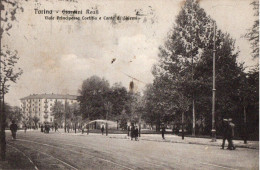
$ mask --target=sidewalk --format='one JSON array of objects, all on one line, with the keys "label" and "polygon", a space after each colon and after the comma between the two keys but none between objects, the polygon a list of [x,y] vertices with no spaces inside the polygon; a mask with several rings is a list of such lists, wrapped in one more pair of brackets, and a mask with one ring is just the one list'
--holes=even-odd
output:
[{"label": "sidewalk", "polygon": [[[140,136],[139,140],[153,141],[160,142],[179,143],[194,144],[202,145],[217,146],[221,148],[222,143],[222,139],[217,139],[217,141],[215,142],[211,142],[211,139],[205,138],[186,137],[185,137],[183,141],[181,136],[173,135],[166,134],[164,141],[161,136],[162,135],[156,134],[141,134],[141,138]],[[257,149],[258,151],[259,147],[259,141],[247,141],[247,144],[243,144],[245,143],[241,140],[233,140],[234,145],[239,148]],[[109,134],[109,137],[112,138],[117,138],[126,139],[128,138],[126,134]],[[227,140],[226,142],[226,148],[227,146]]]},{"label": "sidewalk", "polygon": [[[221,148],[222,143],[222,139],[217,139],[217,141],[215,142],[211,142],[211,139],[207,138],[186,137],[185,137],[183,141],[181,136],[180,136],[168,134],[165,134],[165,139],[163,140],[161,136],[161,134],[141,134],[141,138],[140,136],[139,140],[151,141],[162,142],[177,143],[194,144],[201,145],[216,146],[220,148]],[[240,148],[256,149],[259,150],[259,141],[247,141],[247,144],[244,144],[244,141],[240,140],[233,140],[235,147]],[[59,129],[58,133],[62,134],[63,135],[70,135],[87,136],[88,134],[85,132],[83,135],[81,132],[77,132],[75,135],[74,131],[70,131],[70,133],[64,133],[64,131],[63,129]],[[128,139],[130,138],[126,135],[128,134],[110,134],[109,132],[108,137],[111,138],[124,139]],[[102,134],[100,133],[89,133],[89,135],[96,135],[98,136]],[[225,148],[226,148],[228,143],[226,140],[226,144]],[[52,130],[50,133],[54,133]]]}]

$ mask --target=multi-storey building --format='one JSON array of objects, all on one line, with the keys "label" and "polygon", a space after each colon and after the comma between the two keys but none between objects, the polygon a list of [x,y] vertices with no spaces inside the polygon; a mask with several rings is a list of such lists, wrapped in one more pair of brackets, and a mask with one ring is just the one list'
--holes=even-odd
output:
[{"label": "multi-storey building", "polygon": [[39,123],[49,122],[53,122],[54,120],[51,109],[54,105],[56,101],[58,101],[65,105],[65,101],[67,101],[67,104],[72,104],[77,102],[77,96],[75,95],[67,95],[55,94],[51,93],[53,94],[36,94],[30,95],[26,97],[20,99],[21,103],[21,107],[23,115],[25,119],[29,117],[29,116],[33,117],[35,116],[39,118]]}]

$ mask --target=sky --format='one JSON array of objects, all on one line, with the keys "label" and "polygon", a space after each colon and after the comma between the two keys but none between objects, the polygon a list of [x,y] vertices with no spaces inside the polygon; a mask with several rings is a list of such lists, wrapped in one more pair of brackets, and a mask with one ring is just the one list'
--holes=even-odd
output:
[{"label": "sky", "polygon": [[[167,34],[174,24],[175,19],[182,7],[184,1],[176,0],[148,0],[102,0],[98,1],[88,0],[76,0],[79,2],[68,2],[71,0],[51,0],[39,3],[37,0],[30,0],[27,2],[20,2],[24,9],[24,13],[17,13],[17,21],[13,23],[13,27],[10,31],[11,36],[5,36],[2,40],[2,44],[8,44],[12,49],[16,49],[20,57],[17,67],[23,68],[23,73],[16,84],[11,84],[10,90],[6,97],[6,101],[12,105],[19,105],[19,99],[32,94],[50,93],[73,94],[77,95],[83,81],[93,75],[103,77],[109,81],[111,86],[117,82],[121,82],[123,86],[128,87],[131,80],[130,75],[141,82],[135,82],[139,91],[142,91],[147,83],[152,83],[153,77],[151,71],[152,67],[158,60],[158,47],[166,41]],[[239,55],[238,62],[245,62],[245,66],[252,66],[259,62],[252,59],[251,54],[250,43],[246,39],[242,37],[253,24],[255,18],[253,8],[250,4],[252,0],[200,0],[200,5],[216,22],[219,29],[230,34],[236,41],[236,47],[240,51]],[[51,15],[55,16],[62,16],[61,12],[63,9],[68,10],[83,10],[83,14],[78,16],[87,16],[84,11],[88,9],[93,10],[98,9],[99,13],[96,17],[102,17],[102,20],[94,21],[85,20],[77,21],[69,21],[45,20],[44,14],[35,14],[35,8],[40,9],[56,10],[60,11]],[[136,10],[143,14],[138,21],[125,21],[113,23],[109,20],[103,20],[103,16],[135,16]],[[112,58],[116,58],[115,62],[111,64]]]}]

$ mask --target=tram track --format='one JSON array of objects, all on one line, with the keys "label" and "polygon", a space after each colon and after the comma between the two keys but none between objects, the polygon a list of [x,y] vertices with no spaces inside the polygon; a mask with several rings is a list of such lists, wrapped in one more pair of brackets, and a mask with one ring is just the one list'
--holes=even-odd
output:
[{"label": "tram track", "polygon": [[39,170],[35,163],[33,162],[29,156],[28,156],[22,151],[16,147],[9,144],[6,144],[9,146],[19,152],[25,157],[26,157],[33,166],[35,170]]},{"label": "tram track", "polygon": [[[65,150],[76,154],[80,154],[86,156],[86,151],[82,152],[79,152],[74,150],[66,149],[66,148],[53,145],[45,143],[42,143],[34,141],[22,139],[17,139],[17,141],[19,141],[31,143],[41,145],[45,147],[49,147],[58,149],[63,150]],[[94,158],[107,163],[112,164],[115,166],[119,167],[123,169],[133,170],[133,168],[128,167],[124,165],[119,164],[110,160],[99,157],[88,153],[89,156],[91,156],[87,158],[90,159],[94,159]],[[36,149],[32,149],[43,154],[50,156],[55,159],[64,164],[68,166],[72,169],[78,169],[70,164],[55,157],[51,155]],[[98,164],[96,164],[93,162],[90,163],[93,164],[98,167]],[[23,145],[24,147],[29,148],[31,147],[27,147]],[[20,143],[21,145],[21,142]]]},{"label": "tram track", "polygon": [[[141,153],[135,151],[135,157],[131,157],[131,161],[130,165],[132,166],[131,168],[126,165],[121,166],[122,164],[116,162],[124,162],[129,158],[125,157],[126,159],[122,159],[123,156],[125,156],[124,153],[132,153],[134,149],[115,145],[111,146],[100,149],[96,150],[100,143],[92,143],[96,140],[90,138],[88,142],[83,144],[82,140],[77,142],[74,140],[69,141],[71,144],[66,143],[69,142],[57,135],[55,139],[47,135],[43,137],[45,138],[34,136],[30,136],[30,140],[20,139],[28,142],[36,142],[41,145],[46,147],[50,147],[59,149],[66,150],[73,153],[85,155],[87,154],[93,156],[94,159],[98,157],[100,161],[106,162],[125,169],[146,169],[150,168],[155,169],[172,169],[174,166],[174,169],[179,169],[183,168],[183,163],[186,160],[181,159],[181,154],[180,157],[176,155],[171,159],[176,161],[174,161],[169,164],[165,163],[161,157],[158,159],[153,159],[156,157],[148,155],[147,157],[142,157],[143,160],[138,160],[138,157],[141,156]],[[226,169],[236,169],[225,165],[217,164],[209,162],[199,161],[194,157],[191,157],[193,161],[189,163],[194,164],[194,167],[200,167],[203,169],[219,169],[217,168]],[[101,153],[102,157],[106,157],[116,151],[111,152],[111,151],[117,147],[121,148],[118,154],[112,155],[117,157],[115,162],[108,159],[102,158],[99,156],[95,156]],[[62,143],[63,147],[55,146],[55,142]],[[138,168],[138,164],[132,165],[132,163],[137,161],[143,166],[139,167]],[[48,141],[43,143],[38,141],[43,139]],[[69,150],[65,147],[71,148]],[[107,143],[109,145],[111,141]],[[138,149],[134,147],[135,150]],[[78,151],[78,149],[82,149]],[[171,152],[168,153],[171,154]],[[20,136],[23,137],[25,136]]]},{"label": "tram track", "polygon": [[[153,167],[153,168],[157,167],[157,169],[162,169],[168,168],[166,169],[171,169],[173,168],[169,166],[169,164],[161,162],[163,161],[158,162],[155,157],[148,156],[148,157],[142,157],[142,159],[146,159],[147,160],[143,161],[137,158],[130,158],[136,162],[137,161],[143,163],[142,165],[148,164],[150,166],[148,167]],[[74,147],[82,149],[84,149],[84,152],[87,152],[93,154],[93,153],[87,150],[92,149],[96,147],[96,145],[92,145],[91,143],[88,143],[88,146],[92,146],[92,148],[81,146],[79,146],[79,143],[72,142],[76,145],[70,144],[65,144],[66,140],[61,139],[57,139],[47,138],[50,140],[55,141],[61,143],[63,143],[64,146]],[[102,153],[109,155],[112,153],[107,151],[102,150]],[[127,151],[123,153],[130,153],[131,149],[127,148],[125,148],[123,149]],[[124,156],[126,155],[124,154],[123,154],[119,156],[121,157],[117,157],[117,159],[119,159]],[[134,167],[134,169],[142,169],[144,168],[138,167]],[[149,158],[150,158],[154,159],[152,161],[154,162],[149,161]],[[180,166],[182,164],[179,164],[175,163],[176,166]],[[40,138],[34,138],[33,142],[36,139],[42,139]],[[28,143],[29,142],[33,140],[28,141],[27,139]],[[134,152],[137,154],[138,154],[138,152]],[[77,154],[81,154],[83,153],[79,153]],[[76,151],[71,151],[74,152]],[[119,160],[122,161],[124,160]],[[63,148],[62,146],[61,148]],[[103,159],[102,157],[101,159]],[[140,156],[141,158],[141,155]]]}]

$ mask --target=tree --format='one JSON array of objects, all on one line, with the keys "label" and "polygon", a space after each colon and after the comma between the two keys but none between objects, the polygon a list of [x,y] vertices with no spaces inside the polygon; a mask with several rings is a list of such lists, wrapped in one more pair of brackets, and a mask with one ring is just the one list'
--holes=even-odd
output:
[{"label": "tree", "polygon": [[125,118],[125,116],[122,116],[124,110],[125,110],[127,102],[128,102],[129,98],[128,92],[127,92],[126,88],[121,85],[122,84],[117,83],[113,85],[111,89],[111,94],[109,100],[111,102],[112,106],[111,114],[111,118],[117,121],[117,123],[121,120]]},{"label": "tree", "polygon": [[69,119],[71,119],[69,120],[73,123],[75,132],[76,134],[77,124],[80,123],[82,120],[82,116],[80,112],[79,104],[77,103],[71,103],[73,104],[69,104],[68,107],[67,111],[68,113],[66,118]]},{"label": "tree", "polygon": [[12,106],[14,107],[7,105],[9,104],[4,104],[6,105],[5,108],[6,113],[7,117],[7,123],[10,124],[11,124],[11,123],[13,119],[16,123],[20,123],[22,119],[22,115],[21,110],[18,106]]},{"label": "tree", "polygon": [[65,111],[65,107],[63,103],[59,101],[55,101],[54,105],[51,107],[52,116],[54,116],[54,121],[60,125],[61,125],[64,120]]},{"label": "tree", "polygon": [[80,106],[80,111],[82,114],[82,118],[91,120],[98,119],[102,119],[106,118],[106,110],[105,105],[109,100],[111,93],[108,81],[97,76],[93,76],[83,81],[81,89],[80,88],[79,93],[80,95],[78,99]]},{"label": "tree", "polygon": [[[213,21],[198,4],[192,0],[187,0],[176,19],[176,23],[169,33],[166,41],[163,45],[159,47],[159,62],[153,67],[153,74],[155,78],[153,83],[151,100],[149,106],[156,113],[153,115],[158,115],[156,119],[167,120],[171,117],[171,121],[180,121],[178,118],[182,112],[188,113],[185,118],[188,132],[194,133],[195,129],[194,123],[199,119],[202,126],[205,126],[207,130],[206,134],[210,134],[210,130],[212,125],[211,119],[212,85],[212,59],[214,39],[213,38]],[[217,91],[216,100],[216,109],[217,127],[220,127],[220,120],[225,116],[236,118],[238,102],[238,91],[240,76],[243,71],[243,65],[237,63],[238,52],[235,49],[235,42],[228,33],[224,33],[216,27],[216,87]],[[196,119],[189,113],[194,112],[195,100],[196,102]],[[183,102],[183,100],[188,102]]]},{"label": "tree", "polygon": [[248,29],[248,33],[245,34],[245,37],[250,41],[252,50],[252,57],[254,58],[258,58],[259,56],[259,0],[256,0],[252,2],[251,5],[253,5],[253,9],[255,10],[255,14],[254,15],[256,18],[256,20],[255,20],[253,25],[249,31]]},{"label": "tree", "polygon": [[35,115],[32,119],[34,123],[36,129],[38,129],[38,125],[37,125],[40,119],[36,116]]},{"label": "tree", "polygon": [[[212,27],[212,20],[199,5],[198,3],[192,0],[185,1],[185,3],[176,19],[176,23],[171,31],[169,32],[168,37],[164,45],[159,48],[160,52],[159,54],[160,60],[154,69],[153,73],[162,86],[160,90],[165,94],[168,93],[168,97],[169,96],[173,97],[177,95],[177,87],[179,92],[182,87],[183,95],[187,98],[191,98],[192,111],[193,115],[193,134],[195,134],[195,101],[197,98],[197,87],[201,81],[199,81],[195,75],[195,68],[201,57],[202,50],[208,47],[213,36]],[[167,88],[171,88],[176,89],[172,92],[168,91]],[[172,82],[176,82],[172,85],[171,84]],[[174,108],[173,106],[170,108]]]},{"label": "tree", "polygon": [[[15,69],[15,65],[17,62],[19,58],[17,55],[17,51],[13,50],[10,49],[7,44],[2,45],[1,41],[0,42],[0,93],[1,95],[0,100],[1,120],[0,119],[1,127],[0,138],[1,146],[1,159],[5,161],[6,145],[5,134],[6,118],[5,111],[4,96],[8,91],[9,86],[10,86],[9,82],[13,82],[15,83],[17,79],[22,73],[21,69]],[[10,36],[9,30],[13,27],[12,26],[13,23],[16,19],[16,15],[17,11],[19,11],[23,12],[23,8],[20,5],[19,1],[17,0],[2,0],[1,2],[0,0],[0,26],[1,24],[0,33],[0,41],[5,36]],[[3,17],[1,14],[2,14],[2,10],[4,10]]]}]

